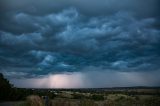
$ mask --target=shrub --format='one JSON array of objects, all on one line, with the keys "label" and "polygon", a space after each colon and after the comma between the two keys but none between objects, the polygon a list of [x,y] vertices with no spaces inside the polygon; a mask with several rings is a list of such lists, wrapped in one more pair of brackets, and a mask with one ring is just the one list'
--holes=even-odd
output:
[{"label": "shrub", "polygon": [[28,97],[27,96],[27,101],[29,105],[30,106],[44,106],[43,103],[42,99],[38,96],[33,95]]},{"label": "shrub", "polygon": [[73,95],[73,99],[79,99],[86,98],[81,94],[73,94],[72,97]]},{"label": "shrub", "polygon": [[104,100],[104,96],[102,95],[92,95],[91,99],[92,99],[96,101]]}]

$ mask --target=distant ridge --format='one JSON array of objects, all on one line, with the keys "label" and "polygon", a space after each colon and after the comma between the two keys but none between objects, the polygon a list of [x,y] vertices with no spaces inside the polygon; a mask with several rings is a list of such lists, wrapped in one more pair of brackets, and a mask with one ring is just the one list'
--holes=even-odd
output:
[{"label": "distant ridge", "polygon": [[134,86],[132,87],[111,87],[97,88],[21,88],[24,89],[40,89],[53,90],[79,90],[77,89],[86,90],[123,90],[136,89],[160,89],[160,86],[154,86],[156,87],[152,86]]}]

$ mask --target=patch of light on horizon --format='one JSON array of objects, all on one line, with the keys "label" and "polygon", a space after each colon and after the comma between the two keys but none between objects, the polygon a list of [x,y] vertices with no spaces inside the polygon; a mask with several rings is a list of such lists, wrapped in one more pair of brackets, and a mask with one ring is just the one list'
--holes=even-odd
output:
[{"label": "patch of light on horizon", "polygon": [[152,73],[148,72],[122,72],[104,71],[101,72],[97,71],[88,71],[86,72],[75,72],[71,73],[55,74],[47,75],[43,77],[33,78],[14,79],[11,80],[11,81],[16,87],[33,88],[93,88],[112,87],[120,87],[139,86],[159,86],[160,84],[160,82],[159,71],[153,71]]}]

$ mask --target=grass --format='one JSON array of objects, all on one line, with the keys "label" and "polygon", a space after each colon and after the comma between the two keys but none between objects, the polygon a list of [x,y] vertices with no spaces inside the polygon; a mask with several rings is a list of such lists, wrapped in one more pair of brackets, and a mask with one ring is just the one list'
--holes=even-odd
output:
[{"label": "grass", "polygon": [[[131,96],[123,94],[113,94],[103,95],[99,95],[93,94],[95,95],[91,95],[91,97],[87,98],[78,98],[76,99],[70,98],[70,95],[67,99],[67,97],[59,97],[49,101],[49,106],[160,106],[160,96],[138,95]],[[28,97],[27,97],[26,101],[23,102],[19,102],[16,106],[44,106],[44,103],[42,99],[38,96],[33,95]],[[103,96],[106,98],[101,98]],[[98,97],[98,101],[97,99]]]}]

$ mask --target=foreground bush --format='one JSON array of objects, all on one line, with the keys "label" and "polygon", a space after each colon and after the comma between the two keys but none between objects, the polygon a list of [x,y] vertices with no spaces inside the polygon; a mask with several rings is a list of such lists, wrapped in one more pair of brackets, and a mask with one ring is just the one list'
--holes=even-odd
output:
[{"label": "foreground bush", "polygon": [[27,101],[29,104],[29,106],[43,106],[43,102],[41,98],[38,96],[32,96],[34,95],[27,97]]},{"label": "foreground bush", "polygon": [[33,95],[26,98],[28,99],[24,102],[21,102],[16,105],[17,106],[44,106],[43,100],[38,96]]}]

